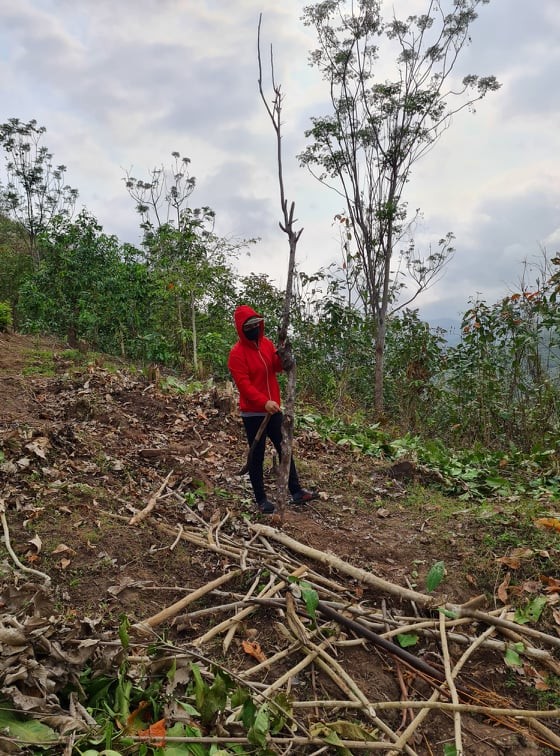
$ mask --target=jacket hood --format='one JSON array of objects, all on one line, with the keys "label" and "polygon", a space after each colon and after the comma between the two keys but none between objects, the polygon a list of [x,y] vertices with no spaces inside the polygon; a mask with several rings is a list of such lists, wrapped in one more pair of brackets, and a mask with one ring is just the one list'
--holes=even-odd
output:
[{"label": "jacket hood", "polygon": [[[239,338],[242,343],[255,345],[246,336],[243,331],[243,324],[251,317],[264,317],[257,313],[254,309],[247,305],[240,305],[235,309],[234,318],[235,325]],[[260,324],[260,338],[264,337],[264,319]]]}]

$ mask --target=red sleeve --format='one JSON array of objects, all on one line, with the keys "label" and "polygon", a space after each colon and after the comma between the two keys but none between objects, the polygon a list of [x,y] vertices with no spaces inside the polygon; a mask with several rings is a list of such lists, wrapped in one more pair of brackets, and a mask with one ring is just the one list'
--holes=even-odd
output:
[{"label": "red sleeve", "polygon": [[266,394],[257,388],[250,379],[247,364],[242,351],[234,348],[230,353],[228,361],[228,367],[234,380],[239,392],[248,403],[262,405],[262,411],[265,411],[265,405],[269,398]]},{"label": "red sleeve", "polygon": [[265,337],[263,341],[266,342],[272,359],[272,368],[275,373],[282,372],[283,368],[281,360],[277,353],[276,347],[272,341]]}]

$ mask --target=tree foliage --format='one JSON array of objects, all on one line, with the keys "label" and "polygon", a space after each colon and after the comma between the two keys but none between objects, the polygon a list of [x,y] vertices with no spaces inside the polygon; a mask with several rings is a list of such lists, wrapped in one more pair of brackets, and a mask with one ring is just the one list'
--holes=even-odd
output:
[{"label": "tree foliage", "polygon": [[144,260],[158,283],[159,295],[158,299],[159,321],[167,323],[167,331],[170,335],[169,347],[180,354],[184,363],[189,363],[196,376],[201,372],[200,351],[208,358],[212,353],[210,346],[217,338],[203,332],[211,310],[233,308],[234,288],[231,264],[238,254],[239,250],[251,242],[224,239],[214,233],[214,212],[210,207],[190,208],[189,201],[196,185],[196,178],[189,173],[190,159],[173,151],[171,165],[153,168],[147,181],[137,179],[128,174],[125,178],[125,185],[140,217],[143,241]]},{"label": "tree foliage", "polygon": [[34,119],[25,124],[15,117],[0,125],[0,144],[5,154],[6,185],[0,188],[0,209],[19,222],[24,233],[22,237],[27,243],[34,265],[38,266],[40,259],[40,250],[37,242],[40,234],[51,226],[57,216],[68,219],[72,216],[78,192],[65,183],[66,165],[53,165],[53,156],[46,146],[41,144],[46,128],[38,125]]},{"label": "tree foliage", "polygon": [[[498,86],[495,78],[467,75],[459,83],[454,80],[454,70],[461,51],[468,40],[470,26],[477,17],[476,8],[489,0],[455,0],[449,13],[443,10],[444,2],[429,0],[426,14],[384,20],[379,0],[324,0],[305,8],[303,22],[316,30],[319,47],[311,53],[311,64],[318,68],[329,86],[332,113],[312,119],[312,128],[305,133],[311,142],[300,157],[302,164],[308,166],[321,182],[334,188],[344,200],[347,217],[347,246],[354,245],[348,259],[363,282],[361,288],[365,312],[372,315],[375,328],[375,404],[378,414],[383,410],[383,365],[388,317],[400,287],[399,271],[406,272],[414,291],[395,307],[402,309],[437,278],[451,251],[452,234],[446,234],[426,255],[418,255],[412,240],[405,243],[408,219],[404,193],[413,165],[433,146],[456,113],[472,105]],[[395,271],[392,258],[404,242],[400,261]]]}]

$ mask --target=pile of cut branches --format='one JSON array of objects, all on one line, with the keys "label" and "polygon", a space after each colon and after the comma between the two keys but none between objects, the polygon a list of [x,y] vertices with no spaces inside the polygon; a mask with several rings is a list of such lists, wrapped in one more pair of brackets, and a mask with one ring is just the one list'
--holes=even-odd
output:
[{"label": "pile of cut branches", "polygon": [[[559,751],[558,710],[526,711],[479,685],[469,671],[492,655],[493,663],[513,652],[525,657],[532,666],[559,674],[559,665],[553,654],[560,648],[560,638],[512,622],[507,610],[481,612],[479,599],[458,606],[439,596],[399,586],[326,552],[313,549],[269,525],[248,523],[229,512],[207,521],[193,513],[190,526],[175,529],[157,518],[159,499],[172,493],[163,479],[146,506],[128,517],[109,512],[99,512],[133,527],[153,527],[173,541],[173,549],[180,541],[197,553],[212,552],[222,561],[221,574],[167,607],[132,624],[123,620],[114,633],[96,632],[96,622],[83,617],[78,623],[54,611],[49,576],[21,565],[11,550],[13,579],[4,581],[3,612],[0,618],[2,708],[2,752],[17,752],[30,741],[53,753],[72,753],[77,745],[105,743],[128,754],[147,747],[158,753],[289,753],[358,752],[421,753],[429,717],[452,716],[454,739],[447,752],[465,753],[465,722],[488,720],[513,733],[514,742],[539,743]],[[358,648],[369,663],[392,671],[398,696],[387,696],[388,690],[373,696],[367,685],[367,669],[359,681],[345,669],[344,655]],[[106,705],[103,720],[86,694],[85,668],[90,678],[118,679],[120,700]],[[431,653],[413,654],[405,647],[412,636],[423,637]],[[9,546],[9,529],[3,510],[4,541]],[[107,717],[114,717],[115,728],[108,737]],[[25,731],[26,721],[42,729]],[[113,588],[116,595],[130,585]],[[131,691],[138,691],[137,707]]]}]

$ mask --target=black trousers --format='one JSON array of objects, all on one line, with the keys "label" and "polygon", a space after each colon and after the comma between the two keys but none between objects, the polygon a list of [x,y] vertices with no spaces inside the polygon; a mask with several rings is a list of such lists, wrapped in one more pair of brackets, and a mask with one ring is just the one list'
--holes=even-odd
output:
[{"label": "black trousers", "polygon": [[[272,414],[264,433],[254,450],[249,467],[249,474],[256,501],[261,503],[266,497],[263,474],[264,457],[267,437],[271,440],[281,460],[281,451],[282,433],[281,428],[283,416],[281,412]],[[242,418],[245,428],[248,442],[250,447],[255,437],[263,418],[262,416],[251,416]],[[288,486],[289,490],[292,495],[300,491],[301,487],[293,458],[292,458],[289,469]]]}]

